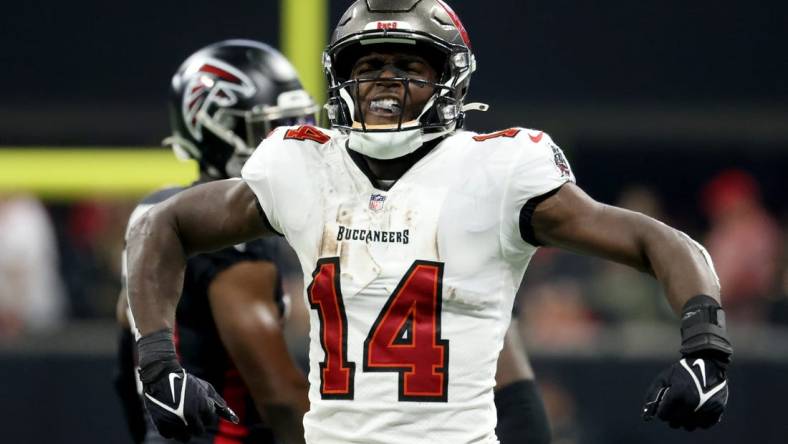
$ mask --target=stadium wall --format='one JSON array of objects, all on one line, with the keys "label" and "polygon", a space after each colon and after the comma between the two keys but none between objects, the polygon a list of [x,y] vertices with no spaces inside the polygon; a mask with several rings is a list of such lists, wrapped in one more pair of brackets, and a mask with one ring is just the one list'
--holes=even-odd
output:
[{"label": "stadium wall", "polygon": [[[667,363],[664,359],[643,359],[600,357],[534,356],[535,370],[547,392],[545,396],[555,398],[556,394],[549,387],[560,387],[572,396],[570,401],[563,400],[563,414],[567,421],[555,425],[557,434],[580,444],[736,444],[743,443],[784,444],[788,431],[783,411],[775,407],[774,400],[788,398],[788,386],[783,382],[788,370],[788,363],[764,360],[738,359],[730,374],[732,385],[728,409],[722,423],[710,430],[691,433],[673,430],[662,423],[644,423],[639,416],[642,398],[649,380]],[[3,429],[1,442],[33,444],[118,444],[129,443],[119,403],[113,392],[112,383],[114,360],[110,354],[5,352],[0,355],[0,400],[0,423]]]}]

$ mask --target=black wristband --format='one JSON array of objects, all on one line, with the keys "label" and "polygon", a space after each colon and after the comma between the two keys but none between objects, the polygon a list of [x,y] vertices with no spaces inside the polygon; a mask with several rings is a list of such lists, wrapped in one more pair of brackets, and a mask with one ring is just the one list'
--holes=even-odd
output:
[{"label": "black wristband", "polygon": [[700,352],[712,352],[724,363],[730,362],[733,351],[726,329],[725,313],[718,302],[712,297],[705,295],[697,295],[687,301],[682,311],[681,331],[682,341],[681,353],[685,356],[696,354]]},{"label": "black wristband", "polygon": [[138,357],[140,369],[140,378],[143,383],[147,384],[157,379],[162,373],[167,372],[178,371],[182,368],[178,362],[171,329],[163,329],[142,337],[137,342]]},{"label": "black wristband", "polygon": [[494,392],[494,399],[497,412],[498,422],[496,428],[496,434],[502,444],[513,443],[523,443],[546,444],[551,443],[550,426],[543,403],[534,380],[519,380],[502,387]]}]

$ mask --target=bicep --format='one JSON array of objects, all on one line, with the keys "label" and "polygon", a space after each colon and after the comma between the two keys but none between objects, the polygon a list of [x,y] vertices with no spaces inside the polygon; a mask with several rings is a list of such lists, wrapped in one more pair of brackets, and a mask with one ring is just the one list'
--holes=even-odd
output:
[{"label": "bicep", "polygon": [[243,180],[231,179],[205,183],[185,190],[172,198],[155,207],[153,211],[166,211],[171,212],[170,220],[187,255],[215,250],[259,237],[270,232],[265,223],[265,217],[259,209],[256,196]]},{"label": "bicep", "polygon": [[535,238],[544,245],[554,246],[580,253],[603,257],[646,271],[650,268],[644,246],[644,235],[655,230],[663,230],[668,228],[657,221],[642,214],[597,202],[576,185],[568,183],[556,193],[543,201],[534,209],[531,221]]}]

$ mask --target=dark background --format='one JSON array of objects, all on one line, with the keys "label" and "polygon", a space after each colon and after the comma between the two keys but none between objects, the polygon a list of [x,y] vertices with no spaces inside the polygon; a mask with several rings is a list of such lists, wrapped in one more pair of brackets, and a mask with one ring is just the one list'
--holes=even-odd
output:
[{"label": "dark background", "polygon": [[[788,217],[785,173],[788,163],[788,1],[659,0],[587,2],[566,0],[458,0],[451,2],[470,34],[479,67],[471,83],[469,99],[492,104],[492,111],[469,115],[469,128],[486,131],[518,125],[548,131],[565,150],[581,186],[595,198],[614,203],[624,185],[643,184],[657,192],[674,223],[691,234],[703,233],[708,223],[699,207],[699,190],[716,172],[735,167],[751,173],[760,185],[766,208],[784,225]],[[0,16],[0,150],[4,146],[156,147],[167,134],[166,93],[169,79],[184,58],[204,45],[226,38],[249,38],[279,44],[279,2],[267,0],[109,2],[84,0],[75,2],[4,2]],[[788,442],[782,400],[788,397],[788,356],[743,359],[732,369],[731,407],[722,426],[711,432],[691,434],[671,431],[663,425],[642,424],[636,416],[645,384],[668,359],[582,358],[537,353],[533,359],[539,375],[548,375],[575,394],[583,443]],[[122,421],[109,384],[113,365],[111,349],[103,345],[94,352],[28,353],[22,349],[0,350],[0,421],[8,443],[89,442],[124,442]],[[350,1],[331,1],[331,28]],[[101,271],[114,284],[117,277]]]},{"label": "dark background", "polygon": [[[788,59],[786,55],[788,3],[777,1],[697,1],[665,0],[586,2],[563,0],[541,1],[501,0],[492,2],[470,1],[451,2],[468,28],[479,65],[471,87],[471,98],[493,104],[492,118],[479,119],[483,127],[491,128],[515,121],[524,126],[549,120],[552,114],[567,115],[581,111],[640,110],[643,119],[654,120],[656,114],[687,113],[684,125],[691,126],[735,114],[745,118],[758,111],[779,120],[780,127],[767,130],[774,133],[754,138],[785,140],[786,124],[784,119],[788,94]],[[204,45],[224,38],[243,37],[278,44],[279,2],[254,0],[167,2],[144,1],[114,3],[84,0],[77,2],[7,2],[0,17],[0,73],[5,89],[1,103],[0,144],[120,144],[155,145],[166,130],[165,93],[169,77],[188,54]],[[563,125],[558,121],[548,130],[570,132],[580,125],[575,118]],[[332,1],[332,26],[349,2]],[[619,117],[638,123],[638,116],[619,111]],[[65,120],[56,118],[55,111],[69,110]],[[606,125],[628,132],[633,131],[610,121]],[[653,134],[674,134],[676,129],[666,128]]]},{"label": "dark background", "polygon": [[[491,103],[491,112],[470,114],[468,124],[474,130],[492,130],[515,125],[547,130],[564,147],[582,185],[601,200],[613,201],[616,185],[636,180],[665,187],[668,200],[689,202],[687,192],[721,167],[741,166],[765,182],[767,205],[782,212],[782,173],[788,166],[788,56],[788,3],[779,1],[696,1],[664,0],[587,2],[502,0],[492,2],[452,1],[470,34],[479,67],[472,81],[469,99]],[[78,2],[9,2],[0,16],[0,78],[5,89],[0,105],[0,145],[156,146],[167,133],[166,90],[170,76],[189,53],[211,42],[235,36],[279,43],[279,5],[277,1],[239,0],[217,3],[204,1],[111,3],[87,0]],[[349,2],[334,1],[331,6],[331,27]],[[649,152],[649,168],[645,168],[642,153]]]},{"label": "dark background", "polygon": [[[535,362],[537,373],[565,386],[576,398],[577,432],[572,433],[578,443],[621,444],[696,444],[743,443],[784,444],[788,431],[781,411],[767,401],[788,394],[783,385],[776,384],[786,373],[786,368],[765,362],[748,360],[739,363],[731,373],[732,388],[730,404],[724,421],[712,430],[691,433],[681,430],[673,430],[662,424],[642,422],[639,418],[639,407],[644,380],[648,380],[665,365],[661,360],[622,360],[598,358],[565,358],[543,357]],[[4,381],[35,381],[38,390],[31,393],[25,385],[13,384],[0,388],[4,401],[0,406],[0,424],[4,425],[3,442],[24,444],[45,443],[127,443],[120,406],[112,391],[109,378],[115,363],[107,356],[73,353],[44,356],[23,354],[5,362],[0,368],[0,377]]]}]

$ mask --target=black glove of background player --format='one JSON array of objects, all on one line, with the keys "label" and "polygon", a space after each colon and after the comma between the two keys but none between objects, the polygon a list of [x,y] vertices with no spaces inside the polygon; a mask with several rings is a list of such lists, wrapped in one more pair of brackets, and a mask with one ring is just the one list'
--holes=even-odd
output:
[{"label": "black glove of background player", "polygon": [[656,416],[674,428],[682,427],[690,431],[698,427],[709,428],[720,421],[728,399],[728,388],[726,371],[732,357],[732,348],[726,332],[724,312],[716,300],[708,296],[700,295],[692,298],[685,305],[682,313],[682,346],[681,351],[683,358],[661,373],[648,389],[643,410],[643,419],[650,420]]},{"label": "black glove of background player", "polygon": [[218,416],[238,424],[238,418],[210,383],[188,374],[177,361],[171,330],[165,329],[143,337],[137,343],[140,368],[140,378],[142,382],[145,405],[160,434],[164,437],[186,442],[194,435],[201,435],[207,426],[216,423]]}]

